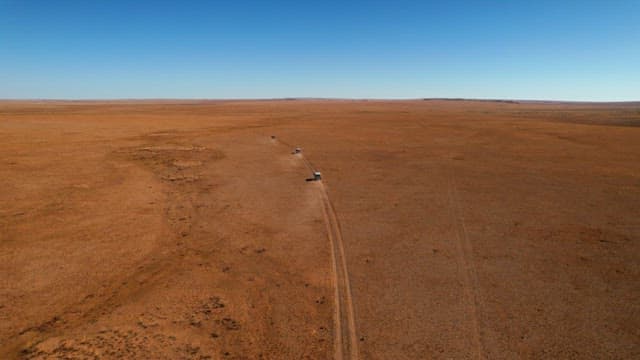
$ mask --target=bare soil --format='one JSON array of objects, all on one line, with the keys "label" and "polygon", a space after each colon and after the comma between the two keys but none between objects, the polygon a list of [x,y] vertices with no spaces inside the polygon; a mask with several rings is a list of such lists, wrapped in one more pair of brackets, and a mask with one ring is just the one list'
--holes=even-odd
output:
[{"label": "bare soil", "polygon": [[[442,100],[390,101],[289,100],[283,101],[125,101],[102,102],[0,101],[0,358],[40,359],[131,358],[170,359],[414,359],[437,358],[476,359],[611,359],[640,358],[640,103],[597,104]],[[322,182],[305,181],[313,168],[322,172]],[[292,154],[293,147],[301,147],[303,154]]]}]

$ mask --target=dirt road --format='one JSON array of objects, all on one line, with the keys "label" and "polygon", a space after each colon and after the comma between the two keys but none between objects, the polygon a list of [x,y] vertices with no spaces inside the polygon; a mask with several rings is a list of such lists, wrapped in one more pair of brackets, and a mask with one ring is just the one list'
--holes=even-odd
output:
[{"label": "dirt road", "polygon": [[306,181],[314,181],[314,185],[318,190],[318,196],[322,201],[322,207],[327,237],[331,248],[332,278],[334,289],[334,359],[358,359],[359,355],[354,310],[347,262],[345,253],[341,227],[334,206],[329,197],[326,187],[320,178],[316,178],[317,169],[304,155],[300,148],[271,135],[274,142],[283,146],[289,150],[293,149],[292,154],[304,163],[310,175]]},{"label": "dirt road", "polygon": [[[304,101],[0,102],[0,354],[5,358],[305,359],[542,358],[632,358],[640,356],[640,171],[640,104],[585,104],[425,101]],[[303,150],[304,157],[323,173],[323,182],[305,182],[311,174],[303,159],[272,141],[271,135]]]}]

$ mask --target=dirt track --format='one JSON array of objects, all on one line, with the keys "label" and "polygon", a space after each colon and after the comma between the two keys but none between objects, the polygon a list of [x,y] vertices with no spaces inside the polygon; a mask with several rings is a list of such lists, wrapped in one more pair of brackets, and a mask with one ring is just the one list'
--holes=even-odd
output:
[{"label": "dirt track", "polygon": [[[371,359],[470,358],[640,358],[640,160],[640,104],[562,104],[441,101],[325,101],[215,102],[0,102],[0,352],[2,358],[266,358],[319,359],[337,357]],[[270,139],[271,134],[303,149],[303,154],[324,174],[322,183],[304,181],[310,174],[303,160]]]},{"label": "dirt track", "polygon": [[275,142],[295,150],[292,154],[303,161],[309,173],[314,175],[305,181],[315,181],[314,185],[318,188],[318,195],[322,200],[323,215],[331,251],[332,275],[332,281],[334,288],[334,359],[340,359],[349,358],[358,360],[359,356],[357,335],[350,282],[341,227],[332,202],[329,198],[325,184],[314,177],[318,171],[304,155],[299,148],[272,136]]}]

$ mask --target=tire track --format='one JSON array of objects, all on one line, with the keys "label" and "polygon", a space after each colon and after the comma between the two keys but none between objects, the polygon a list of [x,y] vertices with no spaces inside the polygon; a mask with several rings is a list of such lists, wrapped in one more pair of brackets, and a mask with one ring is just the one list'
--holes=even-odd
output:
[{"label": "tire track", "polygon": [[[341,226],[334,207],[329,197],[326,186],[320,180],[318,187],[322,201],[323,215],[331,248],[331,257],[333,274],[332,278],[334,285],[334,358],[338,360],[346,359],[359,360],[359,354],[353,302]],[[312,173],[317,170],[303,154],[299,153],[298,155],[303,161],[308,170]],[[279,139],[274,139],[277,143],[295,149],[291,145]]]},{"label": "tire track", "polygon": [[[445,173],[447,193],[449,206],[449,215],[454,222],[455,235],[456,239],[456,261],[459,273],[462,275],[463,295],[463,299],[466,312],[470,317],[472,356],[475,359],[485,359],[485,352],[480,331],[478,315],[478,309],[479,301],[477,293],[478,286],[477,271],[472,259],[473,253],[473,247],[469,238],[465,220],[462,214],[461,203],[453,169]],[[423,129],[427,129],[431,126],[424,121],[417,121],[418,126]]]},{"label": "tire track", "polygon": [[478,286],[477,273],[475,266],[472,259],[473,253],[473,248],[469,239],[465,221],[461,210],[459,194],[452,171],[447,180],[447,190],[450,214],[455,223],[456,249],[456,260],[462,276],[464,305],[466,309],[466,313],[470,317],[471,337],[474,359],[485,359],[480,331],[478,316],[478,299],[477,290]]}]

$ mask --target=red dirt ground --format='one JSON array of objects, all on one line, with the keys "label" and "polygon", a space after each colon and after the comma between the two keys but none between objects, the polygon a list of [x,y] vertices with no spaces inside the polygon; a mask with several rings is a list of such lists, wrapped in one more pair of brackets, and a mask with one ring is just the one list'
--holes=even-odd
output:
[{"label": "red dirt ground", "polygon": [[[349,358],[373,359],[478,358],[592,359],[640,358],[640,103],[599,104],[467,101],[295,101],[0,102],[0,358],[302,359]],[[304,182],[310,175],[305,159],[322,172],[323,182]],[[290,154],[294,145],[303,148],[303,156]]]}]

